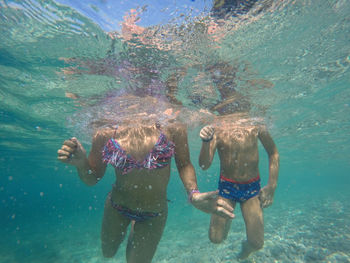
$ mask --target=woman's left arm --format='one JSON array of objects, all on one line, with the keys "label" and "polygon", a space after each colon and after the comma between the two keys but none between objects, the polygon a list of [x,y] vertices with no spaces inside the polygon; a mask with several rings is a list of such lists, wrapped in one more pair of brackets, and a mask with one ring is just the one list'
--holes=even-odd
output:
[{"label": "woman's left arm", "polygon": [[193,190],[198,189],[196,176],[195,171],[190,159],[189,147],[188,143],[187,132],[187,128],[182,124],[180,124],[175,127],[171,129],[172,139],[175,145],[175,160],[178,171],[181,179],[188,194]]},{"label": "woman's left arm", "polygon": [[175,144],[175,159],[178,171],[181,179],[186,189],[190,202],[198,209],[204,212],[209,213],[213,213],[229,218],[233,218],[234,216],[232,207],[229,203],[217,201],[217,191],[202,193],[201,194],[198,190],[197,180],[194,168],[190,160],[189,145],[188,147],[187,128],[183,125],[178,125],[173,131],[173,141]]}]

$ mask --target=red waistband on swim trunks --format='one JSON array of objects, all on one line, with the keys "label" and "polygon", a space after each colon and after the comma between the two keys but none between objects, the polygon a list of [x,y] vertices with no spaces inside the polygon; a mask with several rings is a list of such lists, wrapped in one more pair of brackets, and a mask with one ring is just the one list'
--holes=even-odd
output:
[{"label": "red waistband on swim trunks", "polygon": [[233,183],[240,184],[247,184],[255,182],[259,180],[260,180],[260,176],[258,172],[258,176],[247,181],[242,181],[244,182],[234,180],[232,179],[227,178],[221,175],[220,174],[220,179],[226,181]]}]

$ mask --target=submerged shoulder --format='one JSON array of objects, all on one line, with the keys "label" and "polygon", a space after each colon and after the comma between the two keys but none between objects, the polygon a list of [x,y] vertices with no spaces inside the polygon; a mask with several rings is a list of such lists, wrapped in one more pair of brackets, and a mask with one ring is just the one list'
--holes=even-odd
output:
[{"label": "submerged shoulder", "polygon": [[113,136],[113,129],[109,128],[104,128],[96,131],[93,136],[93,142],[98,143],[104,143]]},{"label": "submerged shoulder", "polygon": [[178,122],[177,123],[173,123],[168,125],[167,128],[168,132],[172,134],[183,133],[187,133],[187,126],[185,124]]},{"label": "submerged shoulder", "polygon": [[169,136],[172,140],[176,140],[180,138],[187,138],[187,127],[185,124],[181,123],[173,123],[167,126],[167,132]]},{"label": "submerged shoulder", "polygon": [[227,137],[229,132],[230,134],[232,131],[232,129],[228,129],[228,128],[216,125],[215,127],[214,125],[214,131],[215,129],[214,135],[216,138],[217,139],[221,139],[223,137]]},{"label": "submerged shoulder", "polygon": [[265,124],[261,124],[256,126],[259,134],[269,134],[267,126]]}]

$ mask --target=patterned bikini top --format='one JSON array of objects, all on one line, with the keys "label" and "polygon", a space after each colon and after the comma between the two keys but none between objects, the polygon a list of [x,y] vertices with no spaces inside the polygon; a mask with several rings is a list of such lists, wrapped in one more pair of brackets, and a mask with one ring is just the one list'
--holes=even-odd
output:
[{"label": "patterned bikini top", "polygon": [[175,146],[173,142],[167,139],[164,133],[161,131],[159,138],[154,146],[143,160],[144,161],[139,161],[129,154],[121,147],[117,140],[113,138],[109,139],[104,148],[102,153],[103,155],[103,162],[111,165],[117,169],[121,169],[122,174],[126,174],[133,169],[153,169],[166,167],[170,162],[175,150]]}]

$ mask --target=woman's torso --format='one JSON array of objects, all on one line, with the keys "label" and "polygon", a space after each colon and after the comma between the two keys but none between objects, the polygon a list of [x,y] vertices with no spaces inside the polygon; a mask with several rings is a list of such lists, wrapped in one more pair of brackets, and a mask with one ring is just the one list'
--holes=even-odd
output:
[{"label": "woman's torso", "polygon": [[[166,129],[157,128],[156,125],[140,126],[120,127],[116,130],[108,131],[106,139],[108,140],[112,139],[119,144],[120,148],[133,160],[137,162],[139,167],[130,167],[127,172],[119,167],[115,168],[116,180],[111,193],[113,201],[120,205],[125,206],[133,210],[158,212],[163,210],[166,205],[166,191],[170,176],[170,167],[171,159],[167,160],[167,164],[163,165],[159,168],[146,168],[148,163],[144,161],[149,157],[153,160],[158,156],[150,154],[158,142],[161,136],[165,136],[164,140],[171,142],[171,136]],[[127,157],[124,162],[131,161]]]}]

